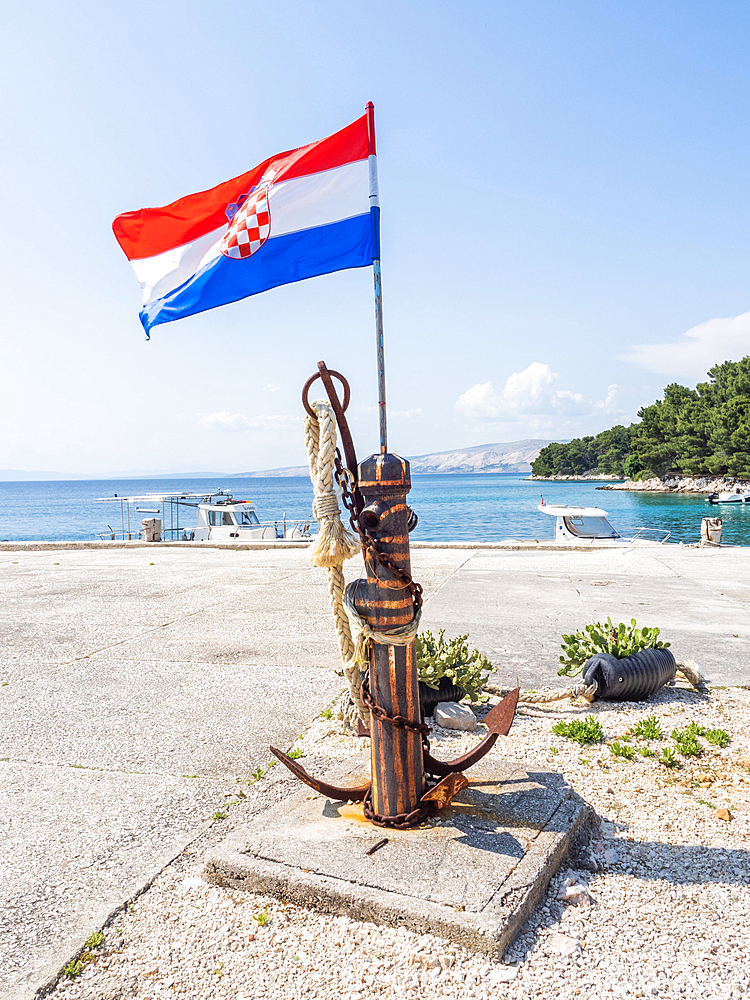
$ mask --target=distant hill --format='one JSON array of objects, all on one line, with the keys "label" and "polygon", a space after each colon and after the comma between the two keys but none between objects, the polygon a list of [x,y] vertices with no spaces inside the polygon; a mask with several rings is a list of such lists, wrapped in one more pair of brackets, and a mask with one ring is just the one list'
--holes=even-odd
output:
[{"label": "distant hill", "polygon": [[[508,473],[531,473],[531,464],[538,456],[542,448],[551,442],[547,439],[525,439],[520,441],[481,445],[459,450],[441,452],[409,457],[412,474]],[[306,465],[235,474],[235,478],[266,478],[304,476],[310,475]]]}]

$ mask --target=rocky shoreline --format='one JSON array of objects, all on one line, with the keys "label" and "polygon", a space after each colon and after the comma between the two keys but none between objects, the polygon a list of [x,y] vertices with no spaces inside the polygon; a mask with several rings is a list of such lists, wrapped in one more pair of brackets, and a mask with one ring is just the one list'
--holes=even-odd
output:
[{"label": "rocky shoreline", "polygon": [[619,481],[623,478],[620,476],[605,474],[595,474],[590,474],[577,475],[557,474],[550,476],[538,476],[533,474],[527,477],[528,480],[543,482],[564,481],[584,481],[588,482],[595,481]]},{"label": "rocky shoreline", "polygon": [[604,485],[596,488],[602,490],[618,490],[704,494],[735,490],[750,491],[750,482],[718,477],[670,477],[656,478],[634,481],[629,479],[622,482]]}]

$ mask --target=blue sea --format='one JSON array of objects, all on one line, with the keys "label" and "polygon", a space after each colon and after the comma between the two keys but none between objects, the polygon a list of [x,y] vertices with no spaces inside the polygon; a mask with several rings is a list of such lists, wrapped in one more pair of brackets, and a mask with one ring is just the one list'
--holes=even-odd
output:
[{"label": "blue sea", "polygon": [[[672,531],[671,541],[695,542],[699,539],[701,518],[710,513],[724,519],[723,543],[750,546],[750,505],[711,507],[702,496],[598,491],[594,482],[531,482],[519,474],[415,475],[409,500],[420,519],[412,538],[425,541],[497,541],[509,538],[552,538],[552,519],[536,510],[542,493],[547,502],[603,507],[616,528],[649,527]],[[307,478],[214,478],[208,479],[166,479],[0,482],[0,540],[58,540],[93,539],[110,525],[120,533],[120,506],[93,503],[95,497],[163,492],[206,493],[220,489],[230,490],[236,499],[252,499],[260,520],[309,518],[312,500],[312,486]],[[142,517],[157,515],[134,513],[132,531],[138,530]],[[188,511],[187,527],[195,525],[193,511]],[[157,509],[155,504],[140,503],[141,508]]]}]

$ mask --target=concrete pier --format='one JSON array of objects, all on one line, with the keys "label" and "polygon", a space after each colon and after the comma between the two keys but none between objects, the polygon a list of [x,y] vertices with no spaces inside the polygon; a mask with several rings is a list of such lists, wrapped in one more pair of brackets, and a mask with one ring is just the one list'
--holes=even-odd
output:
[{"label": "concrete pier", "polygon": [[[29,998],[98,926],[201,832],[241,779],[269,762],[268,743],[286,748],[341,688],[324,574],[310,567],[305,551],[293,547],[250,550],[151,545],[123,547],[61,545],[51,548],[5,543],[0,551],[0,853],[4,876],[0,891],[0,997]],[[746,549],[692,549],[676,547],[572,552],[414,546],[412,571],[425,588],[424,628],[464,633],[496,664],[496,683],[532,686],[558,682],[556,666],[561,633],[607,617],[659,626],[678,659],[693,659],[713,685],[750,684],[750,557]],[[351,579],[362,570],[354,559],[346,571]]]}]

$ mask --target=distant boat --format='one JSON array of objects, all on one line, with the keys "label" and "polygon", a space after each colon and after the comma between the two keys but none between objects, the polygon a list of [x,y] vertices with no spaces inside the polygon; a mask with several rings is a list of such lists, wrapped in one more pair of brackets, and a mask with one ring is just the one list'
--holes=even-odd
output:
[{"label": "distant boat", "polygon": [[652,545],[663,544],[672,535],[668,530],[642,527],[615,529],[608,519],[608,512],[596,507],[584,507],[568,505],[545,504],[543,500],[536,509],[556,519],[553,542],[558,543],[584,545],[601,544],[622,545]]},{"label": "distant boat", "polygon": [[750,492],[742,490],[738,486],[734,491],[714,492],[710,493],[707,497],[707,502],[712,504],[739,503],[750,503]]},{"label": "distant boat", "polygon": [[[131,514],[161,514],[161,523],[156,532],[165,540],[192,541],[303,540],[312,540],[309,519],[288,519],[284,513],[279,520],[260,522],[250,500],[235,500],[231,493],[221,490],[211,493],[153,493],[135,496],[118,496],[96,498],[94,502],[119,504],[121,513],[120,532],[108,525],[108,530],[97,533],[99,538],[116,540],[118,536],[124,540],[139,540],[144,533],[136,516],[131,527]],[[188,525],[186,507],[196,511],[195,523]],[[148,507],[137,507],[142,502]]]}]

